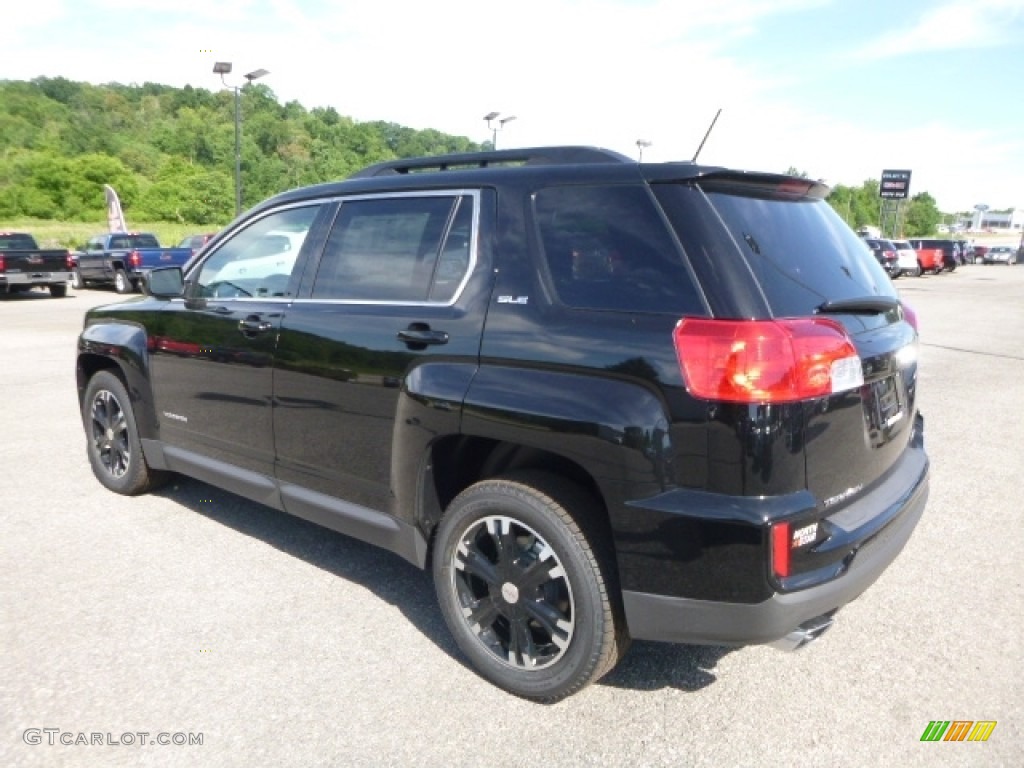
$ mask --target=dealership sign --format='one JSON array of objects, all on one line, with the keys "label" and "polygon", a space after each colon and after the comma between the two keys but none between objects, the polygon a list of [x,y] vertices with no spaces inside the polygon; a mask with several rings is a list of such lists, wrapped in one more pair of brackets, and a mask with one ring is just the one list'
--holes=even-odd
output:
[{"label": "dealership sign", "polygon": [[879,194],[881,198],[894,199],[906,199],[909,193],[911,174],[911,170],[883,170],[882,174]]}]

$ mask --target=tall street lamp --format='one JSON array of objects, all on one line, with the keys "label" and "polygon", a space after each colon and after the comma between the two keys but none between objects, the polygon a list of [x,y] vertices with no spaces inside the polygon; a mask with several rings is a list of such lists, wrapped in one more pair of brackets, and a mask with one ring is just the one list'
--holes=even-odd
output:
[{"label": "tall street lamp", "polygon": [[[242,205],[242,193],[240,159],[241,155],[241,123],[240,100],[240,86],[228,84],[224,78],[225,74],[232,73],[232,62],[215,62],[213,72],[220,75],[223,84],[234,91],[235,152],[234,174],[235,178],[235,215],[237,216],[241,213]],[[258,69],[244,75],[248,85],[259,78],[269,74],[268,70]]]},{"label": "tall street lamp", "polygon": [[644,148],[652,146],[652,142],[648,140],[642,139],[638,139],[636,142],[639,152],[638,162],[642,162],[643,152]]},{"label": "tall street lamp", "polygon": [[[517,119],[514,115],[499,119],[501,112],[490,112],[482,118],[487,122],[488,129],[492,131],[492,150],[496,150],[496,139],[498,130],[503,129],[507,123]],[[497,125],[492,126],[492,121],[497,120]]]}]

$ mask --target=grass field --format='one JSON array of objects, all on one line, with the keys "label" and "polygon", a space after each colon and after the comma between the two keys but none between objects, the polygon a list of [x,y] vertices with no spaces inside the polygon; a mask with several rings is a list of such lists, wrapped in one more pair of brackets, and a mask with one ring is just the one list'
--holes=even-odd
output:
[{"label": "grass field", "polygon": [[[90,223],[56,221],[20,218],[8,220],[0,220],[0,231],[26,232],[33,235],[42,248],[59,248],[80,249],[89,238],[107,231],[105,222]],[[187,235],[216,231],[218,227],[207,225],[198,225],[169,222],[132,222],[131,231],[154,233],[162,246],[175,246]]]}]

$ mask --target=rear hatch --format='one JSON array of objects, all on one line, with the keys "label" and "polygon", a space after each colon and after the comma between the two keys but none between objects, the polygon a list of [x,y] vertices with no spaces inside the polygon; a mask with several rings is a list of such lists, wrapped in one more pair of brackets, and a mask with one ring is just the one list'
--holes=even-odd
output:
[{"label": "rear hatch", "polygon": [[[824,197],[828,188],[816,183],[784,177],[721,173],[698,182],[715,215],[724,226],[756,286],[745,305],[734,310],[737,320],[798,318],[797,328],[809,318],[837,322],[853,344],[860,363],[860,375],[848,370],[831,391],[802,401],[804,409],[803,441],[806,469],[806,488],[814,494],[820,511],[834,512],[877,485],[900,460],[914,432],[917,336],[912,312],[902,305],[890,279],[860,238],[837,216]],[[728,312],[721,304],[715,315]]]}]

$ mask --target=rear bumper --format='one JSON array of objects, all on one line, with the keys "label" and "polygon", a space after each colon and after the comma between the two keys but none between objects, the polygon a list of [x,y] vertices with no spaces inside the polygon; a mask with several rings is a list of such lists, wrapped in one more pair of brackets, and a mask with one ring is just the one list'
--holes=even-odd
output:
[{"label": "rear bumper", "polygon": [[17,285],[21,286],[30,285],[45,285],[65,283],[71,280],[71,272],[67,271],[56,271],[54,272],[34,272],[6,273],[0,274],[0,285]]},{"label": "rear bumper", "polygon": [[[858,597],[877,580],[905,546],[923,513],[929,492],[928,462],[922,450],[890,482],[908,489],[873,518],[887,521],[857,545],[841,574],[825,582],[788,592],[775,592],[761,602],[743,603],[696,599],[635,591],[623,591],[623,601],[629,632],[634,639],[696,644],[739,645],[786,642],[798,628],[816,625],[828,620],[840,608]],[[877,505],[879,500],[870,496],[863,503]]]}]

